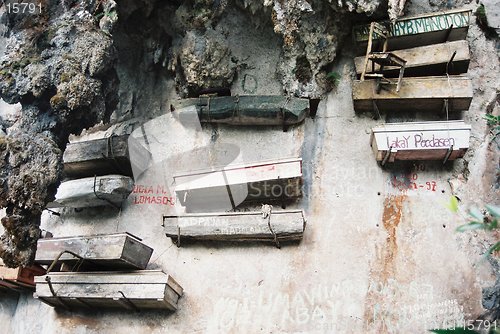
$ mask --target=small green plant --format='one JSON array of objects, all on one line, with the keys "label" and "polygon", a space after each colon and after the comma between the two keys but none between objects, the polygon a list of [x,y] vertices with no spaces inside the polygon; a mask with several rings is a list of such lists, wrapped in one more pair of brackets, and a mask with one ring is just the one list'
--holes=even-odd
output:
[{"label": "small green plant", "polygon": [[492,133],[494,136],[495,139],[500,133],[500,116],[496,116],[491,114],[486,114],[486,115],[482,117],[486,120],[488,125],[492,127]]},{"label": "small green plant", "polygon": [[336,86],[340,83],[341,76],[338,72],[332,71],[326,75],[327,80],[331,81],[330,82]]}]

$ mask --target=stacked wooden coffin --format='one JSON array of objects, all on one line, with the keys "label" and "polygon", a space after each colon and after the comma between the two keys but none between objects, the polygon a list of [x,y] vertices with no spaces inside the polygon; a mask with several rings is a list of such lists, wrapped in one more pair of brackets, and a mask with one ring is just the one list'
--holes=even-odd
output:
[{"label": "stacked wooden coffin", "polygon": [[148,167],[151,157],[150,153],[142,148],[128,135],[123,135],[78,142],[68,144],[63,157],[66,181],[62,182],[58,189],[55,200],[47,206],[51,208],[64,207],[81,208],[85,207],[108,206],[119,207],[132,191],[134,183],[133,176]]},{"label": "stacked wooden coffin", "polygon": [[301,210],[295,210],[273,211],[271,205],[263,205],[262,211],[248,212],[225,212],[247,203],[270,203],[275,202],[282,203],[302,197],[302,158],[289,158],[242,164],[237,164],[203,170],[190,171],[174,175],[176,195],[180,202],[188,211],[193,213],[177,216],[163,216],[163,224],[166,235],[174,240],[179,247],[181,239],[194,240],[249,241],[270,241],[278,245],[280,241],[301,240],[305,227],[306,220]]},{"label": "stacked wooden coffin", "polygon": [[149,262],[153,249],[142,243],[140,239],[128,233],[115,234],[39,239],[35,262],[40,265],[49,265],[46,276],[35,277],[36,288],[35,297],[54,307],[60,307],[68,309],[79,308],[123,308],[132,310],[149,309],[161,309],[176,310],[178,300],[182,295],[184,289],[169,275],[160,270],[144,270]]},{"label": "stacked wooden coffin", "polygon": [[353,34],[356,41],[365,52],[364,56],[355,58],[356,73],[360,79],[353,82],[352,92],[355,112],[371,111],[380,117],[380,112],[430,112],[446,117],[446,121],[425,122],[388,123],[372,129],[371,144],[377,160],[383,164],[400,160],[439,160],[446,161],[461,158],[469,147],[470,126],[461,121],[448,121],[450,113],[468,110],[472,99],[472,89],[471,80],[466,77],[470,58],[469,49],[466,39],[471,13],[468,9],[451,11],[401,18],[393,22],[373,22],[369,25],[354,27]]},{"label": "stacked wooden coffin", "polygon": [[24,290],[33,290],[35,287],[35,276],[44,275],[45,273],[45,269],[39,265],[35,265],[27,267],[10,268],[6,267],[0,258],[0,289],[4,290],[4,289],[17,291]]}]

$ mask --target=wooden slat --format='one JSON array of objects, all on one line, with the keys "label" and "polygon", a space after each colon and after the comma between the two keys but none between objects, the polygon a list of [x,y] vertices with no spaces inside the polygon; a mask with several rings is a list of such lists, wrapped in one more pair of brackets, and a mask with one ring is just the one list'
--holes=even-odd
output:
[{"label": "wooden slat", "polygon": [[134,184],[133,179],[127,176],[117,175],[109,175],[103,176],[91,177],[67,181],[61,183],[58,189],[55,200],[47,205],[48,208],[69,207],[78,208],[104,206],[114,206],[119,207],[132,191]]},{"label": "wooden slat", "polygon": [[[467,72],[470,59],[470,55],[468,42],[464,40],[451,42],[419,47],[408,49],[393,51],[393,53],[406,61],[405,70],[405,77],[435,75],[442,75],[446,74],[447,65],[455,51],[457,52],[450,66],[449,74],[459,74]],[[384,77],[397,77],[399,73],[399,67],[395,66],[385,66],[383,71]],[[359,77],[362,74],[365,56],[355,57],[356,72]],[[369,60],[367,68],[367,73],[372,73],[372,64]],[[375,71],[379,71],[379,66],[375,64]]]},{"label": "wooden slat", "polygon": [[450,78],[444,77],[431,77],[403,78],[401,85],[400,91],[396,93],[396,85],[383,85],[381,91],[377,94],[376,87],[377,85],[376,80],[354,81],[352,87],[352,93],[355,111],[359,112],[370,111],[374,111],[373,101],[380,111],[430,111],[439,112],[443,109],[444,99],[449,99],[449,111],[459,111],[468,110],[472,99],[472,87],[471,80],[465,77],[459,76],[450,76]]},{"label": "wooden slat", "polygon": [[[299,210],[293,211],[275,211],[271,213],[270,220],[263,218],[261,212],[222,213],[204,214],[191,214],[180,216],[164,216],[164,226],[166,235],[176,241],[179,239],[242,241],[265,241],[274,242],[275,236],[279,240],[299,240],[302,238],[306,223],[303,212]],[[269,229],[269,222],[271,226]]]},{"label": "wooden slat", "polygon": [[[51,273],[46,276],[36,278],[36,291],[35,296],[51,305],[66,306],[78,308],[89,306],[101,308],[164,308],[172,310],[177,310],[177,302],[183,292],[181,287],[167,274],[159,270],[145,270],[143,271],[117,272],[58,273]],[[49,277],[53,289],[56,293],[56,297],[52,293],[46,278]]]},{"label": "wooden slat", "polygon": [[302,122],[309,112],[309,99],[280,96],[222,96],[220,97],[207,97],[193,98],[176,101],[171,104],[171,109],[176,111],[178,116],[181,121],[189,122],[192,118],[192,114],[197,114],[200,122],[221,123],[236,125],[292,125]]},{"label": "wooden slat", "polygon": [[97,175],[118,174],[133,176],[133,169],[143,171],[148,167],[151,159],[151,154],[146,150],[135,142],[129,135],[122,135],[99,139],[71,143],[67,145],[63,158],[65,176],[73,178],[79,178]]},{"label": "wooden slat", "polygon": [[[452,10],[454,11],[438,12],[421,15],[404,17],[397,19],[394,23],[386,22],[379,22],[389,28],[388,50],[396,50],[451,41],[462,40],[466,38],[472,14],[472,10]],[[353,36],[360,49],[365,50],[368,39],[370,25],[358,25],[353,28]]]},{"label": "wooden slat", "polygon": [[[154,250],[146,245],[132,235],[127,233],[116,234],[54,238],[39,239],[36,253],[35,262],[39,264],[47,265],[51,264],[62,251],[70,251],[86,259],[83,263],[83,268],[91,268],[95,267],[99,268],[118,269],[145,269]],[[68,254],[63,254],[60,259],[59,263],[66,263],[71,266],[75,265],[79,260]]]},{"label": "wooden slat", "polygon": [[445,121],[441,122],[425,122],[403,123],[389,123],[372,129],[371,142],[377,161],[382,161],[390,149],[391,151],[390,162],[397,160],[444,160],[449,148],[453,145],[453,149],[448,160],[452,160],[463,157],[469,146],[469,141],[471,126],[466,124],[462,121]]},{"label": "wooden slat", "polygon": [[27,267],[9,268],[5,266],[0,259],[0,284],[14,289],[27,288],[34,288],[34,276],[39,275],[45,275],[45,269],[40,266],[36,265],[31,266]]}]

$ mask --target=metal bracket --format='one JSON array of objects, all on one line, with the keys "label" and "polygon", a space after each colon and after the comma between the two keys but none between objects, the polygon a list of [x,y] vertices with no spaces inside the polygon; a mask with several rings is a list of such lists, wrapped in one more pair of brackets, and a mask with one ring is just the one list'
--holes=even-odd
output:
[{"label": "metal bracket", "polygon": [[446,163],[451,155],[453,150],[453,145],[451,145],[448,149],[443,161],[443,165],[446,164]]},{"label": "metal bracket", "polygon": [[457,53],[457,51],[454,51],[454,52],[447,63],[446,69],[446,73],[448,76],[450,69],[450,67],[453,67],[453,63],[452,63]]},{"label": "metal bracket", "polygon": [[447,42],[451,33],[451,32],[453,28],[453,24],[451,24],[449,28],[448,28],[446,32],[444,41],[442,42]]},{"label": "metal bracket", "polygon": [[139,308],[128,298],[125,295],[122,291],[118,291],[122,296],[123,297],[118,300],[124,302],[125,308],[135,310],[133,311],[140,312]]},{"label": "metal bracket", "polygon": [[381,163],[381,166],[384,166],[389,159],[391,155],[392,151],[392,146],[390,146],[383,159]]}]

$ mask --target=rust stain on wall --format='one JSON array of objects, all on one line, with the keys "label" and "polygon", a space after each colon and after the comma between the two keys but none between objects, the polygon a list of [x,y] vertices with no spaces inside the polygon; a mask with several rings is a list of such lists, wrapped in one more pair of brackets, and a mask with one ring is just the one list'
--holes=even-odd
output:
[{"label": "rust stain on wall", "polygon": [[383,285],[387,284],[388,280],[395,277],[396,273],[395,261],[398,253],[397,234],[397,229],[402,219],[403,207],[407,196],[403,194],[391,195],[385,198],[383,205],[382,224],[387,233],[384,245],[376,246],[376,258],[370,270],[370,277],[368,290],[365,303],[364,318],[367,329],[373,329],[373,325],[377,324],[379,331],[384,331],[384,326],[388,321],[392,321],[395,319],[381,319],[376,316],[379,310],[389,306],[384,302],[383,297],[379,294],[377,289],[372,287],[372,285]]}]

